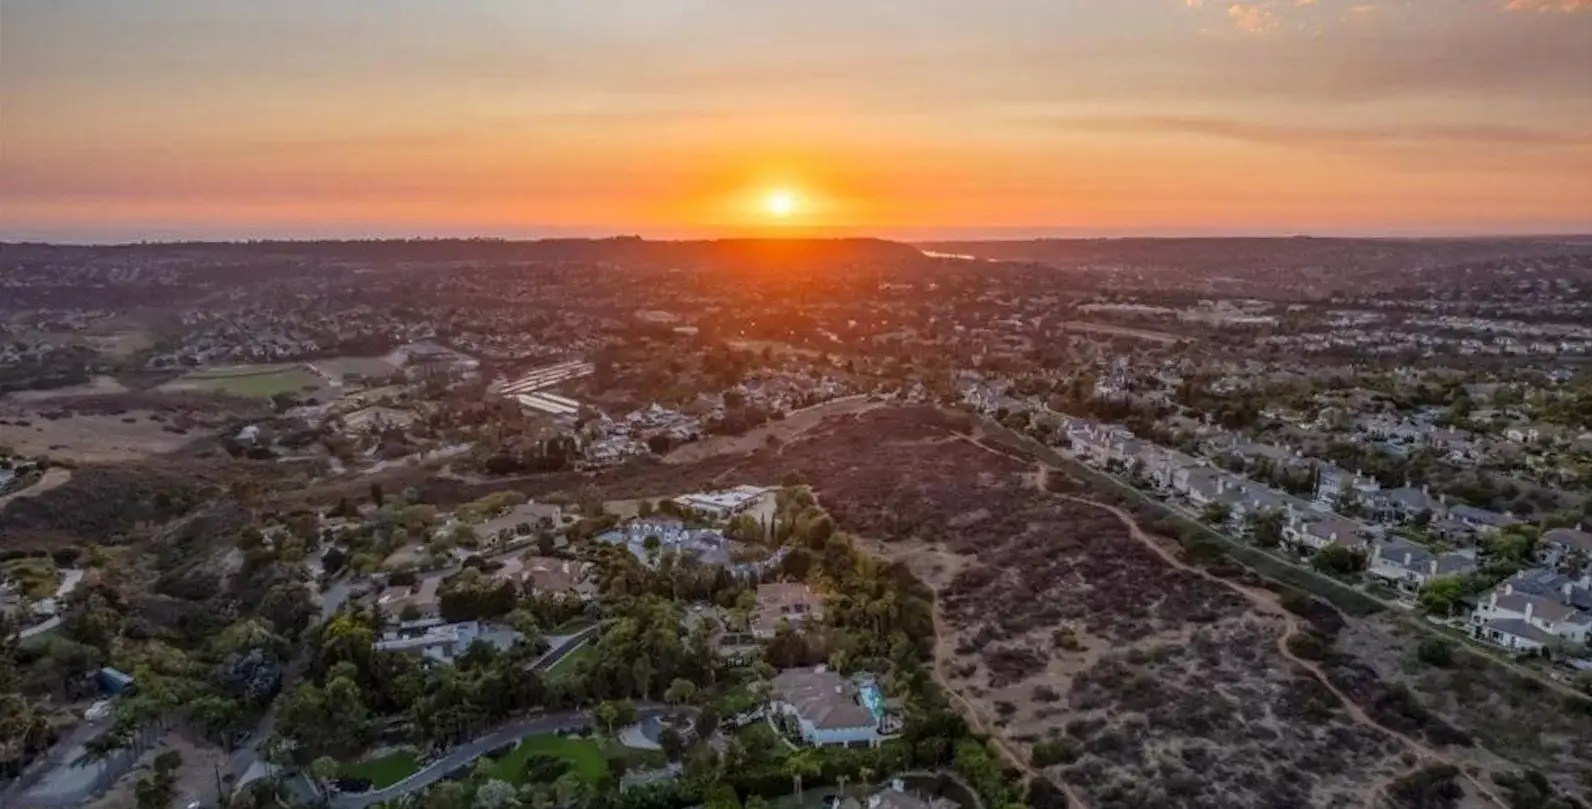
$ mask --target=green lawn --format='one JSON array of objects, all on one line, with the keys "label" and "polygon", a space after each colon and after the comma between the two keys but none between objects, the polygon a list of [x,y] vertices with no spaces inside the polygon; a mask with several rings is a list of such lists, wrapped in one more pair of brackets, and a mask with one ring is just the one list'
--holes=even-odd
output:
[{"label": "green lawn", "polygon": [[169,384],[172,389],[206,390],[242,397],[266,398],[279,393],[301,394],[306,387],[320,388],[323,384],[322,378],[296,365],[202,369],[188,374]]},{"label": "green lawn", "polygon": [[369,779],[375,788],[384,788],[402,780],[418,770],[418,762],[414,752],[405,750],[391,753],[385,756],[356,763],[342,765],[340,773],[343,777]]},{"label": "green lawn", "polygon": [[546,632],[547,635],[573,635],[596,624],[596,621],[589,618],[573,618]]},{"label": "green lawn", "polygon": [[575,672],[580,661],[593,659],[596,654],[595,643],[588,641],[560,659],[547,670],[548,676],[567,676]]},{"label": "green lawn", "polygon": [[564,737],[553,734],[545,734],[526,738],[513,750],[497,761],[493,769],[493,777],[517,785],[521,784],[524,776],[525,762],[530,756],[538,754],[569,759],[572,765],[572,771],[587,783],[594,783],[601,779],[607,771],[607,764],[602,745],[595,740]]}]

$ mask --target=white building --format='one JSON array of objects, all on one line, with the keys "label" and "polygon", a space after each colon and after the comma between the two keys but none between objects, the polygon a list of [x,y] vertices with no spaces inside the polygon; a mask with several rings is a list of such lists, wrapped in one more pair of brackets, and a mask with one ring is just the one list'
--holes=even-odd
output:
[{"label": "white building", "polygon": [[507,650],[522,639],[520,633],[511,629],[474,621],[446,624],[440,618],[427,621],[408,622],[402,629],[388,632],[373,645],[376,650],[411,653],[432,661],[451,664],[454,658],[461,654],[477,641],[487,643],[501,650]]},{"label": "white building", "polygon": [[745,485],[726,490],[689,494],[674,498],[673,502],[681,508],[700,513],[712,519],[725,519],[750,509],[766,494],[773,490],[762,487]]},{"label": "white building", "polygon": [[1592,573],[1575,581],[1543,570],[1531,570],[1517,574],[1486,595],[1471,616],[1472,631],[1480,638],[1508,648],[1530,651],[1561,644],[1585,644],[1592,635],[1592,616],[1584,608],[1592,599]]},{"label": "white building", "polygon": [[893,732],[878,686],[870,682],[857,683],[823,666],[810,669],[790,669],[779,673],[772,682],[771,708],[794,722],[803,741],[813,746],[876,746]]}]

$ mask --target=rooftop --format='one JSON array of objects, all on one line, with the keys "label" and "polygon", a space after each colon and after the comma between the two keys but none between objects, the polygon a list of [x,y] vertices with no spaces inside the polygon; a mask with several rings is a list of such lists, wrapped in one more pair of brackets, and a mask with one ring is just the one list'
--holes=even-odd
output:
[{"label": "rooftop", "polygon": [[773,689],[778,698],[794,707],[798,715],[818,729],[831,729],[873,727],[877,726],[877,719],[872,711],[862,703],[858,687],[842,675],[821,666],[813,669],[790,669],[780,672],[773,680]]}]

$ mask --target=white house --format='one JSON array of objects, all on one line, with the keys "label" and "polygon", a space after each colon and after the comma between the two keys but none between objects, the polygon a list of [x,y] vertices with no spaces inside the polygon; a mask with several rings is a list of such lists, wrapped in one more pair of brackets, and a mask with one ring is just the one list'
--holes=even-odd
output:
[{"label": "white house", "polygon": [[1508,648],[1529,651],[1560,643],[1584,644],[1592,633],[1592,615],[1575,606],[1576,598],[1585,594],[1587,582],[1563,581],[1558,591],[1530,592],[1542,578],[1539,571],[1526,571],[1492,590],[1476,607],[1471,618],[1472,629],[1478,637]]},{"label": "white house", "polygon": [[803,741],[814,746],[876,746],[889,736],[887,718],[877,686],[871,683],[858,684],[823,666],[810,669],[788,669],[777,674],[772,683],[771,709],[794,720]]},{"label": "white house", "polygon": [[772,490],[762,487],[743,485],[727,490],[689,494],[674,498],[673,502],[682,508],[700,513],[713,519],[726,519],[749,509]]},{"label": "white house", "polygon": [[1477,566],[1473,550],[1444,553],[1437,556],[1421,545],[1402,539],[1396,539],[1388,542],[1373,544],[1368,562],[1368,573],[1394,586],[1413,592],[1435,577],[1463,574],[1475,570]]},{"label": "white house", "polygon": [[511,629],[474,621],[447,624],[438,619],[412,622],[399,630],[386,632],[382,639],[372,644],[376,650],[412,653],[438,663],[450,663],[477,641],[485,642],[501,650],[509,649],[523,637],[519,633]]},{"label": "white house", "polygon": [[1285,540],[1297,546],[1317,552],[1328,545],[1336,543],[1355,548],[1368,550],[1364,527],[1357,523],[1335,516],[1309,521],[1300,520],[1285,526],[1283,533]]}]

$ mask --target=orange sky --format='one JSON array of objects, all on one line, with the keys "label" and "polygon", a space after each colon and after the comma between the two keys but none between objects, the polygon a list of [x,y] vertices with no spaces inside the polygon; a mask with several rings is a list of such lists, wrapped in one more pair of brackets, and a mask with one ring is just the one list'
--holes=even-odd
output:
[{"label": "orange sky", "polygon": [[[5,0],[0,26],[0,238],[98,239],[277,236],[609,234],[691,236],[770,229],[923,237],[1068,233],[1428,233],[1592,231],[1592,0],[1264,0],[1226,4],[1209,0],[548,0],[275,0],[269,4],[236,0]],[[764,202],[773,188],[791,188],[799,205],[788,221],[772,218]]]}]

